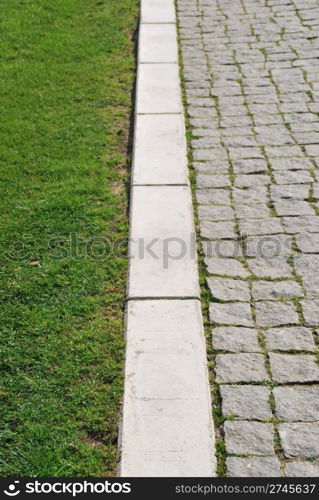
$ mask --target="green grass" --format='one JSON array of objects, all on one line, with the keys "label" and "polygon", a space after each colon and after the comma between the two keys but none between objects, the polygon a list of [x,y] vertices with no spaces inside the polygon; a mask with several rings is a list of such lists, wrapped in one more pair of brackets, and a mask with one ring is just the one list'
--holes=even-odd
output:
[{"label": "green grass", "polygon": [[[0,84],[0,190],[1,230],[0,379],[0,475],[74,476],[89,475],[106,476],[116,473],[118,419],[123,387],[123,316],[126,273],[128,135],[135,67],[133,34],[137,24],[138,0],[0,0],[1,79]],[[106,246],[103,237],[112,243],[122,239],[116,255],[102,257]]]}]

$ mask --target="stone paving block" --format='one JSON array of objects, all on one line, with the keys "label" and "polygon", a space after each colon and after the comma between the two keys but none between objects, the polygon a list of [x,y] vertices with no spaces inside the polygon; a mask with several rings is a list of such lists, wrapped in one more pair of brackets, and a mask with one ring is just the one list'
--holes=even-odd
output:
[{"label": "stone paving block", "polygon": [[236,214],[239,219],[246,219],[253,218],[251,219],[269,218],[270,214],[270,213],[269,209],[266,204],[241,205],[236,204],[235,208]]},{"label": "stone paving block", "polygon": [[300,354],[296,355],[284,354],[270,353],[269,357],[272,375],[274,380],[279,383],[294,383],[319,382],[319,368],[316,362],[315,356],[309,355],[302,355]]},{"label": "stone paving block", "polygon": [[234,302],[229,304],[225,303],[211,303],[209,310],[210,319],[212,323],[219,324],[231,325],[244,326],[253,326],[252,315],[250,305],[249,303],[241,302]]},{"label": "stone paving block", "polygon": [[295,307],[292,303],[286,303],[270,301],[260,301],[255,304],[256,320],[256,324],[259,326],[277,326],[287,324],[297,324],[299,320]]},{"label": "stone paving block", "polygon": [[230,195],[228,190],[224,189],[215,189],[205,189],[197,190],[196,193],[197,202],[200,204],[209,205],[225,205],[230,206]]},{"label": "stone paving block", "polygon": [[262,220],[258,219],[246,219],[248,220],[243,219],[239,220],[239,226],[240,232],[242,236],[249,235],[268,235],[282,233],[283,229],[280,220],[274,217],[270,218],[263,218]]},{"label": "stone paving block", "polygon": [[306,152],[309,156],[313,156],[318,157],[319,155],[319,144],[315,144],[313,145],[307,145],[305,146]]},{"label": "stone paving block", "polygon": [[164,115],[160,114],[158,115],[137,115],[135,126],[135,135],[133,165],[133,184],[188,184],[187,157],[187,149],[185,137],[185,130],[183,116],[180,114],[170,114]]},{"label": "stone paving block", "polygon": [[307,461],[306,462],[297,461],[293,462],[286,463],[285,470],[285,477],[319,477],[319,464]]},{"label": "stone paving block", "polygon": [[235,173],[240,174],[252,174],[256,173],[257,174],[266,173],[268,170],[266,161],[262,159],[246,159],[244,160],[235,160],[233,163],[233,168]]},{"label": "stone paving block", "polygon": [[258,341],[257,331],[251,328],[239,327],[219,327],[213,329],[212,334],[213,349],[218,350],[233,352],[255,352],[261,350]]},{"label": "stone paving block", "polygon": [[224,417],[236,417],[242,419],[251,419],[262,420],[272,418],[272,413],[269,402],[270,394],[270,389],[262,386],[244,385],[233,386],[231,385],[221,385],[220,389],[222,400],[222,411]]},{"label": "stone paving block", "polygon": [[166,24],[162,23],[156,24],[142,24],[140,25],[139,36],[139,41],[138,60],[139,64],[144,63],[178,63],[178,56],[176,32],[175,24]]},{"label": "stone paving block", "polygon": [[303,286],[306,292],[306,297],[309,299],[319,299],[319,285],[318,278],[314,277],[306,277],[302,279]]},{"label": "stone paving block", "polygon": [[177,64],[139,64],[137,83],[136,110],[137,114],[175,113],[182,113],[182,109],[181,94],[179,84],[179,69]]},{"label": "stone paving block", "polygon": [[198,174],[196,179],[197,187],[200,188],[204,188],[225,187],[230,185],[230,180],[228,175],[216,175]]},{"label": "stone paving block", "polygon": [[265,358],[262,354],[248,353],[243,353],[241,354],[220,354],[216,356],[216,381],[220,383],[253,382],[258,382],[270,380],[265,368]]},{"label": "stone paving block", "polygon": [[306,422],[319,421],[319,387],[311,386],[302,386],[300,387],[296,386],[294,387],[278,387],[274,388],[273,393],[275,400],[275,405],[276,409],[275,412],[277,418],[284,421],[302,421]]},{"label": "stone paving block", "polygon": [[283,217],[282,222],[283,220],[283,225],[286,232],[291,234],[298,233],[305,233],[305,227],[307,232],[319,232],[319,217],[313,216],[298,216],[294,217]]},{"label": "stone paving block", "polygon": [[259,258],[252,258],[247,261],[249,267],[252,273],[261,278],[269,277],[270,278],[284,278],[292,276],[292,271],[290,266],[285,258],[278,256],[279,257]]},{"label": "stone paving block", "polygon": [[238,457],[227,457],[226,461],[227,467],[227,475],[230,477],[279,477],[281,474],[280,467],[280,463],[278,459],[274,457],[248,457],[244,458]]},{"label": "stone paving block", "polygon": [[265,174],[240,174],[235,176],[235,178],[234,185],[238,187],[249,187],[259,185],[267,185],[271,184],[271,180],[269,176]]},{"label": "stone paving block", "polygon": [[212,425],[205,350],[200,305],[198,301],[161,300],[151,301],[129,301],[127,308],[127,340],[125,393],[121,449],[122,447],[121,476],[192,476],[211,475],[214,467]]},{"label": "stone paving block", "polygon": [[175,16],[175,11],[174,4],[173,0],[142,0],[141,5],[141,23],[174,23],[176,19]]},{"label": "stone paving block", "polygon": [[264,332],[265,338],[266,346],[268,350],[275,350],[284,351],[293,350],[310,351],[314,351],[316,348],[311,330],[307,328],[303,327],[281,327],[277,328],[269,329]]},{"label": "stone paving block", "polygon": [[[193,154],[194,160],[199,161],[208,161],[218,159],[221,161],[227,160],[227,152],[221,148],[217,148],[203,149],[195,149]],[[206,115],[213,114],[213,110],[205,108],[199,108],[200,110],[206,109],[205,113],[202,111],[199,112],[197,107],[196,109],[190,109],[188,110],[191,115]]]},{"label": "stone paving block", "polygon": [[228,220],[234,220],[234,213],[232,208],[224,205],[218,206],[209,206],[203,205],[205,206],[198,206],[198,215],[200,220],[209,220],[213,221]]},{"label": "stone paving block", "polygon": [[297,297],[299,298],[305,296],[300,285],[294,281],[277,281],[273,282],[269,281],[257,281],[252,283],[252,296],[255,301],[264,300],[275,300],[283,298],[289,300]]},{"label": "stone paving block", "polygon": [[226,239],[226,240],[211,241],[205,240],[201,242],[204,252],[207,257],[211,257],[226,258],[228,257],[233,258],[237,258],[242,257],[242,249],[239,241]]},{"label": "stone paving block", "polygon": [[270,161],[271,167],[272,169],[281,171],[307,169],[311,169],[312,167],[311,161],[307,158],[271,158]]},{"label": "stone paving block", "polygon": [[234,223],[231,221],[214,222],[212,221],[202,220],[200,223],[200,233],[203,238],[216,239],[236,238]]},{"label": "stone paving block", "polygon": [[226,449],[227,453],[242,454],[267,455],[274,455],[273,426],[270,424],[257,422],[237,421],[236,422],[226,421],[224,426]]},{"label": "stone paving block", "polygon": [[315,211],[310,205],[310,204],[304,201],[288,200],[290,201],[282,201],[274,203],[275,209],[278,216],[283,216],[304,215],[315,215]]},{"label": "stone paving block", "polygon": [[266,258],[266,259],[278,256],[290,255],[292,252],[292,237],[284,234],[274,234],[270,235],[251,236],[247,237],[244,243],[244,252],[247,257],[253,257]]},{"label": "stone paving block", "polygon": [[301,200],[306,200],[309,196],[310,185],[300,184],[291,184],[286,186],[278,185],[272,185],[270,189],[271,191],[271,196],[273,200],[283,203],[283,200],[294,200],[292,201]]},{"label": "stone paving block", "polygon": [[319,253],[319,233],[308,233],[304,232],[306,233],[301,233],[296,235],[296,242],[301,252],[306,253],[315,253],[315,252]]},{"label": "stone paving block", "polygon": [[305,324],[309,326],[315,326],[319,325],[319,300],[305,300],[301,302],[301,303],[303,315],[305,320]]},{"label": "stone paving block", "polygon": [[132,188],[130,250],[131,262],[128,280],[128,298],[145,297],[195,297],[199,296],[197,264],[194,252],[194,243],[191,236],[194,231],[191,194],[189,187],[177,186],[136,186]]},{"label": "stone paving block", "polygon": [[224,278],[219,278],[207,278],[207,283],[210,289],[213,296],[218,299],[226,301],[250,301],[250,293],[248,283],[244,281],[236,279]]},{"label": "stone paving block", "polygon": [[205,265],[206,263],[208,273],[216,275],[225,275],[234,277],[238,277],[245,278],[249,276],[249,273],[242,263],[237,260],[233,259],[227,259],[211,257],[212,258],[205,258]]},{"label": "stone paving block", "polygon": [[246,204],[263,203],[268,201],[267,188],[264,186],[257,186],[255,187],[250,187],[245,189],[241,189],[236,187],[233,188],[233,197],[235,204]]},{"label": "stone paving block", "polygon": [[294,264],[297,274],[303,277],[309,277],[318,276],[319,272],[319,255],[307,255],[299,254],[294,259]]},{"label": "stone paving block", "polygon": [[277,184],[297,184],[308,183],[313,182],[313,179],[308,170],[290,170],[286,171],[275,171],[274,173],[274,177]]},{"label": "stone paving block", "polygon": [[279,425],[279,434],[284,454],[288,458],[300,457],[301,458],[311,458],[319,456],[319,423],[302,423],[288,423]]}]

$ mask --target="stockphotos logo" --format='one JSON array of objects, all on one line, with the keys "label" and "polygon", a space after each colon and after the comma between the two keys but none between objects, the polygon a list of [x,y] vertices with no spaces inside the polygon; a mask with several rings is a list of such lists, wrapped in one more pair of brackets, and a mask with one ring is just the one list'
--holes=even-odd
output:
[{"label": "stockphotos logo", "polygon": [[82,482],[78,481],[70,482],[68,480],[52,482],[35,480],[33,481],[29,481],[25,483],[24,492],[20,486],[20,481],[15,481],[8,485],[4,490],[4,494],[10,497],[15,497],[21,493],[32,494],[57,494],[70,495],[73,497],[83,494],[126,494],[131,493],[131,484],[129,483],[112,482],[107,480],[105,481],[98,481],[96,482],[84,480]]},{"label": "stockphotos logo", "polygon": [[20,481],[14,481],[14,483],[11,483],[4,492],[7,496],[13,497],[18,495],[20,492],[19,488],[18,490],[18,486],[20,483]]}]

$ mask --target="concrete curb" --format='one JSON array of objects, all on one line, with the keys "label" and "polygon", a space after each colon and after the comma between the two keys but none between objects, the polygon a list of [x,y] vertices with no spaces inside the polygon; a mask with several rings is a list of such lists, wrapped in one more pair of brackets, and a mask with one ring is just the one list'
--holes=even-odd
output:
[{"label": "concrete curb", "polygon": [[215,471],[214,438],[202,316],[201,312],[191,192],[188,177],[184,118],[179,77],[176,24],[174,0],[142,0],[138,64],[130,224],[130,260],[126,308],[127,336],[124,401],[121,434],[121,452],[120,475],[124,477],[176,477],[213,476]]}]

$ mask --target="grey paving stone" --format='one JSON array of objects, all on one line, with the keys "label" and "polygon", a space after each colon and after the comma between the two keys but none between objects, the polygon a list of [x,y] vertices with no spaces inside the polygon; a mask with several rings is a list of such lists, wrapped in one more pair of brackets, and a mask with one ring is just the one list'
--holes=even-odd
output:
[{"label": "grey paving stone", "polygon": [[250,257],[269,258],[279,256],[290,255],[292,251],[292,237],[284,234],[276,234],[272,235],[251,236],[247,237],[243,243],[244,251],[244,256]]},{"label": "grey paving stone", "polygon": [[239,277],[246,278],[249,274],[249,273],[242,263],[237,260],[231,258],[227,259],[211,257],[212,258],[204,258],[208,273],[216,275],[225,275],[235,277]]},{"label": "grey paving stone", "polygon": [[294,304],[290,303],[286,303],[270,301],[260,301],[255,304],[256,320],[256,324],[259,326],[274,326],[288,324],[297,324],[299,319]]},{"label": "grey paving stone", "polygon": [[[215,147],[217,148],[205,149],[195,149],[194,152],[193,156],[196,161],[202,161],[219,159],[222,160],[227,160],[227,153],[223,150],[220,148]],[[206,108],[202,108],[200,109],[204,109]]]},{"label": "grey paving stone", "polygon": [[224,278],[207,278],[207,283],[210,289],[213,296],[214,297],[221,300],[230,301],[236,300],[239,301],[250,301],[250,293],[248,283],[244,281],[236,279]]},{"label": "grey paving stone", "polygon": [[297,245],[301,251],[301,252],[306,253],[319,253],[319,233],[308,233],[304,232],[306,233],[301,233],[296,235],[296,241]]},{"label": "grey paving stone", "polygon": [[270,189],[271,189],[271,198],[276,201],[283,203],[283,200],[306,200],[309,196],[310,185],[300,184],[291,184],[286,186],[278,185],[272,185]]},{"label": "grey paving stone", "polygon": [[275,209],[278,216],[283,216],[304,215],[315,215],[315,211],[310,205],[310,204],[305,201],[288,200],[290,201],[282,201],[274,203]]},{"label": "grey paving stone", "polygon": [[291,234],[298,233],[304,233],[306,227],[307,232],[319,232],[319,216],[297,216],[295,217],[283,217],[282,222],[283,220],[283,225],[286,232]]},{"label": "grey paving stone", "polygon": [[236,204],[235,208],[236,214],[239,219],[246,219],[253,218],[251,219],[263,218],[267,218],[271,215],[269,209],[266,204],[241,205]]},{"label": "grey paving stone", "polygon": [[227,421],[224,425],[225,439],[226,449],[227,453],[242,454],[267,455],[274,455],[273,426],[270,424],[258,422],[236,421]]},{"label": "grey paving stone", "polygon": [[219,239],[236,238],[234,223],[232,221],[212,222],[214,221],[201,220],[200,223],[200,233],[203,238],[215,239]]},{"label": "grey paving stone", "polygon": [[273,350],[286,351],[290,350],[313,351],[316,349],[313,336],[311,330],[307,328],[303,327],[281,327],[277,328],[269,329],[264,332],[265,337],[266,347],[269,350]]},{"label": "grey paving stone", "polygon": [[310,458],[319,456],[319,423],[288,423],[279,425],[279,434],[284,454],[288,458],[300,457],[301,458]]},{"label": "grey paving stone", "polygon": [[319,272],[319,255],[306,255],[300,254],[302,255],[297,255],[294,259],[294,264],[297,274],[303,277],[309,277],[318,276]]},{"label": "grey paving stone", "polygon": [[238,187],[249,187],[259,185],[267,185],[271,184],[271,180],[269,176],[270,175],[262,174],[240,174],[235,176],[235,178],[234,185]]},{"label": "grey paving stone", "polygon": [[216,350],[220,350],[232,352],[255,352],[261,350],[258,341],[257,331],[251,328],[239,327],[219,327],[213,329],[212,334],[212,338],[213,348]]},{"label": "grey paving stone", "polygon": [[278,459],[274,457],[231,457],[227,457],[226,461],[227,467],[227,475],[230,477],[279,477],[281,474],[280,467],[280,463]]},{"label": "grey paving stone", "polygon": [[197,190],[196,193],[197,202],[200,204],[209,205],[213,204],[216,205],[226,205],[230,206],[230,197],[229,190],[223,189],[209,189],[205,189]]},{"label": "grey paving stone", "polygon": [[235,240],[220,240],[216,241],[202,241],[201,243],[206,256],[211,257],[226,258],[224,257],[238,258],[242,256],[242,251],[241,246],[239,241]]},{"label": "grey paving stone", "polygon": [[241,235],[268,235],[281,233],[283,232],[283,228],[279,219],[274,217],[269,218],[263,218],[262,220],[258,219],[241,219],[239,222],[239,227]]},{"label": "grey paving stone", "polygon": [[305,300],[301,302],[301,303],[303,315],[305,320],[305,324],[309,326],[314,326],[319,325],[319,300]]},{"label": "grey paving stone", "polygon": [[308,183],[313,182],[313,179],[308,170],[288,170],[286,171],[275,171],[274,173],[274,177],[277,184],[289,184],[304,183]]},{"label": "grey paving stone", "polygon": [[285,469],[285,477],[319,477],[319,464],[307,461],[305,462],[298,461],[294,462],[290,462],[286,464]]},{"label": "grey paving stone", "polygon": [[270,161],[271,167],[272,169],[281,171],[307,169],[311,169],[312,165],[309,159],[305,158],[271,158]]},{"label": "grey paving stone", "polygon": [[315,356],[309,355],[300,355],[302,354],[295,355],[271,353],[270,352],[269,357],[272,375],[273,379],[277,382],[282,383],[292,383],[319,382],[319,368],[316,362]]},{"label": "grey paving stone", "polygon": [[198,174],[196,179],[197,187],[200,188],[222,187],[228,186],[230,185],[230,181],[228,176],[226,175],[214,175]]},{"label": "grey paving stone", "polygon": [[275,413],[277,418],[286,421],[302,421],[306,422],[319,421],[319,387],[311,386],[302,386],[300,387],[296,386],[294,387],[278,387],[274,388],[273,392],[275,400]]},{"label": "grey paving stone", "polygon": [[268,170],[267,164],[265,160],[261,159],[247,159],[243,160],[235,160],[233,163],[233,168],[236,174],[252,174],[256,173],[257,174],[266,173]]},{"label": "grey paving stone", "polygon": [[222,412],[225,417],[236,417],[242,419],[248,419],[264,420],[272,417],[272,413],[269,402],[270,394],[270,389],[262,386],[244,385],[233,386],[231,385],[221,385],[220,389],[222,400]]},{"label": "grey paving stone", "polygon": [[217,324],[231,325],[244,326],[253,326],[252,315],[250,305],[249,303],[241,302],[234,302],[229,304],[225,303],[213,303],[210,305],[209,312],[211,322]]},{"label": "grey paving stone", "polygon": [[309,299],[319,299],[319,285],[318,278],[314,277],[306,277],[302,279],[303,286],[306,292],[306,297]]},{"label": "grey paving stone", "polygon": [[252,296],[255,301],[264,300],[276,300],[282,298],[287,299],[291,299],[297,297],[303,297],[304,295],[301,286],[297,282],[293,281],[277,281],[273,282],[267,281],[257,281],[252,284]]},{"label": "grey paving stone", "polygon": [[209,206],[203,205],[205,206],[199,206],[198,209],[198,215],[200,220],[220,221],[223,220],[230,220],[234,219],[234,213],[232,208],[227,206]]},{"label": "grey paving stone", "polygon": [[309,156],[315,156],[315,157],[319,156],[319,145],[317,144],[313,144],[315,145],[307,145],[305,146],[306,152]]},{"label": "grey paving stone", "polygon": [[235,204],[246,204],[259,203],[263,203],[268,201],[267,188],[264,186],[258,186],[254,187],[250,187],[245,189],[241,189],[236,187],[233,188],[233,197]]},{"label": "grey paving stone", "polygon": [[270,380],[265,368],[265,358],[262,354],[248,353],[242,353],[240,354],[220,354],[216,356],[216,381],[220,383],[253,382],[258,382]]},{"label": "grey paving stone", "polygon": [[285,258],[279,256],[277,257],[261,258],[261,257],[249,259],[247,262],[250,269],[252,273],[261,278],[267,277],[272,278],[283,278],[292,276],[292,271],[290,266]]}]

